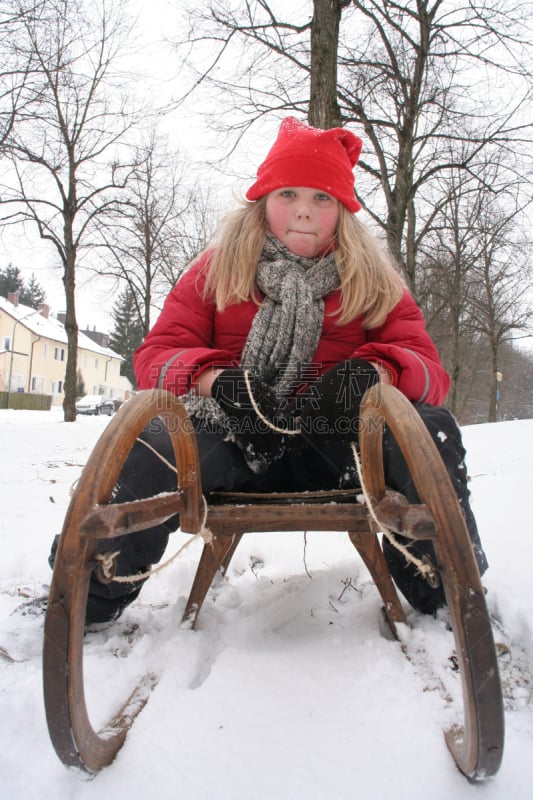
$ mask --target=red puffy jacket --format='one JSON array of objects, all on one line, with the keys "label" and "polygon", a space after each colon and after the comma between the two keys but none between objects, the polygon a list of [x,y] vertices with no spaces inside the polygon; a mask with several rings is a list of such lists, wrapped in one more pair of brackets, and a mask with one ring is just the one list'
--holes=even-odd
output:
[{"label": "red puffy jacket", "polygon": [[[223,312],[217,311],[214,302],[202,299],[204,258],[188,270],[169,294],[158,320],[134,355],[134,366],[139,389],[159,387],[180,395],[190,390],[193,378],[208,367],[238,365],[258,305],[251,300],[226,306]],[[393,383],[412,401],[441,405],[449,389],[449,378],[441,363],[435,346],[427,333],[422,313],[407,290],[382,325],[369,331],[362,326],[360,316],[341,326],[335,322],[335,314],[340,304],[340,291],[335,291],[324,298],[325,312],[322,332],[312,363],[302,377],[308,383],[336,364],[348,358],[355,357],[383,364],[393,376]]]}]

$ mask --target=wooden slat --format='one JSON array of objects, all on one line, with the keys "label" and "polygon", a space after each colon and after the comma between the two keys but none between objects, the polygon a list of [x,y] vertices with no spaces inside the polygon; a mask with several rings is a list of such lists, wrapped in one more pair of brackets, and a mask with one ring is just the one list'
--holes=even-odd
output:
[{"label": "wooden slat", "polygon": [[313,530],[318,531],[345,531],[361,525],[368,529],[367,509],[362,505],[328,503],[323,505],[301,503],[296,505],[275,504],[247,505],[230,504],[210,506],[207,518],[207,527],[214,530],[219,534],[232,534],[252,531],[257,532]]},{"label": "wooden slat", "polygon": [[161,524],[171,517],[182,512],[185,506],[182,493],[178,491],[171,493],[166,493],[145,499],[111,505],[97,505],[93,506],[80,524],[79,531],[82,536],[92,537],[100,539],[108,539],[146,529]]}]

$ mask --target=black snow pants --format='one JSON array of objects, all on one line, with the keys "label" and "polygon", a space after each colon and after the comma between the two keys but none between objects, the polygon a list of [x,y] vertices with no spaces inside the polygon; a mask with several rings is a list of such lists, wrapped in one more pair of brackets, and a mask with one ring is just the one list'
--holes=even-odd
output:
[{"label": "black snow pants", "polygon": [[[289,437],[289,444],[284,456],[259,475],[251,471],[237,446],[220,430],[200,428],[196,432],[199,454],[203,492],[220,491],[293,491],[346,488],[359,484],[351,448],[338,440],[318,437],[302,446],[300,437]],[[452,481],[463,511],[481,575],[488,567],[470,505],[463,445],[459,428],[453,416],[443,408],[420,404],[417,408],[437,447]],[[122,502],[174,490],[177,484],[176,474],[149,449],[136,442],[126,461],[113,493],[113,502]],[[117,575],[130,575],[143,572],[161,559],[167,545],[169,534],[177,529],[180,520],[176,516],[153,528],[112,540],[112,549],[120,551],[117,561]],[[423,613],[431,614],[446,603],[442,588],[432,588],[388,541],[384,539],[383,548],[394,581],[409,603]],[[142,583],[100,583],[93,575],[90,585],[86,622],[101,622],[117,618],[125,607],[136,598],[142,587]],[[390,431],[384,430],[384,466],[387,486],[404,494],[410,502],[418,502],[418,497],[402,454]],[[174,455],[169,437],[158,422],[147,426],[140,437],[167,460],[174,463]],[[414,542],[400,538],[416,557],[435,554],[430,541]],[[53,563],[55,546],[49,559]],[[109,549],[110,542],[105,542],[105,549]]]}]

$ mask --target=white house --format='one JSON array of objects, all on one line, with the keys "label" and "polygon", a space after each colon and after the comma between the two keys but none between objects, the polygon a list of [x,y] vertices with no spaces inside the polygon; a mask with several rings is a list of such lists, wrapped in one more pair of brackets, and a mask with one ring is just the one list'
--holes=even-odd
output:
[{"label": "white house", "polygon": [[[52,395],[52,403],[56,405],[63,403],[63,390],[67,353],[67,335],[62,322],[50,314],[50,308],[42,303],[37,310],[19,303],[17,294],[12,293],[6,298],[0,297],[0,391],[25,392]],[[119,373],[123,358],[108,347],[103,346],[80,331],[78,337],[78,368],[81,373],[87,394],[102,394],[121,401],[129,397],[132,388],[130,382]]]}]

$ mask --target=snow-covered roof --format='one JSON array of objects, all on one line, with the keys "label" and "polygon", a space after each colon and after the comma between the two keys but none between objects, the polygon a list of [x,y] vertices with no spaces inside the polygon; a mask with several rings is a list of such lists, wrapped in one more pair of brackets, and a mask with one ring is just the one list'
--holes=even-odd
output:
[{"label": "snow-covered roof", "polygon": [[[0,295],[0,310],[4,311],[34,334],[57,342],[61,344],[67,344],[67,334],[63,324],[55,317],[51,315],[45,317],[40,311],[19,303],[15,305]],[[122,356],[109,348],[103,347],[79,330],[78,335],[78,347],[109,358],[124,360]]]}]

